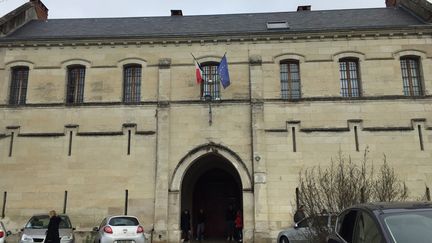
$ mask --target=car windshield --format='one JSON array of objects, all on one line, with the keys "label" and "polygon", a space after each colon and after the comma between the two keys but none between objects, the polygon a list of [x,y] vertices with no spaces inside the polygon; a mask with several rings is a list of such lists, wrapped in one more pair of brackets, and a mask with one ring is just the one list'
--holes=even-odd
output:
[{"label": "car windshield", "polygon": [[430,243],[432,238],[432,209],[427,211],[417,211],[413,212],[389,214],[384,216],[384,220],[385,224],[389,231],[395,243],[401,243],[407,242],[426,243]]},{"label": "car windshield", "polygon": [[328,222],[328,215],[325,215],[323,216],[309,217],[299,222],[297,226],[300,228],[309,227],[312,223],[312,225],[323,226],[327,226]]},{"label": "car windshield", "polygon": [[114,226],[138,226],[139,224],[138,220],[136,218],[130,217],[114,217],[116,218],[111,218],[109,222],[109,225]]},{"label": "car windshield", "polygon": [[[29,221],[25,227],[25,228],[36,229],[46,229],[48,228],[49,218],[50,220],[49,215],[36,215],[38,216],[33,216]],[[72,228],[70,221],[68,217],[64,215],[60,215],[61,221],[59,227],[61,229]]]}]

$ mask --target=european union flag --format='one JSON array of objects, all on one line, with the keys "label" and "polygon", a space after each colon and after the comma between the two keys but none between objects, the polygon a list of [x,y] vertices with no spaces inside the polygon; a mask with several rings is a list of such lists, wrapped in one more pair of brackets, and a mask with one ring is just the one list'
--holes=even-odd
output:
[{"label": "european union flag", "polygon": [[224,87],[224,89],[230,85],[230,79],[229,75],[227,59],[226,60],[226,55],[224,55],[221,60],[217,70],[223,87]]}]

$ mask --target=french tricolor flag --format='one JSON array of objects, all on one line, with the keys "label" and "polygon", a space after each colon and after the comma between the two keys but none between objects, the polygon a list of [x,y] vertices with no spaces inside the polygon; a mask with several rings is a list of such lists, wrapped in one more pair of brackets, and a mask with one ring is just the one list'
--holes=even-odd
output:
[{"label": "french tricolor flag", "polygon": [[196,80],[197,84],[201,84],[203,80],[202,70],[200,65],[196,59],[194,59],[195,63],[196,73]]}]

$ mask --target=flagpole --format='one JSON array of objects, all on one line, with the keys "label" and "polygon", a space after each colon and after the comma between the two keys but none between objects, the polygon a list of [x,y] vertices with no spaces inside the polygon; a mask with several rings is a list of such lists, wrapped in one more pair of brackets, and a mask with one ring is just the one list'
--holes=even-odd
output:
[{"label": "flagpole", "polygon": [[199,62],[198,61],[192,53],[190,53],[196,62],[199,64]]}]

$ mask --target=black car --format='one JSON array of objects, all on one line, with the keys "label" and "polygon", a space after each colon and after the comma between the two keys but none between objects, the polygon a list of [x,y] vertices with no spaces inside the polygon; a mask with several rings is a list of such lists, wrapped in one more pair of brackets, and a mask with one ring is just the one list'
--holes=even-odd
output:
[{"label": "black car", "polygon": [[338,217],[335,228],[335,232],[328,238],[328,243],[432,243],[432,202],[414,202],[392,203],[385,203],[371,203],[356,205],[344,210]]}]

